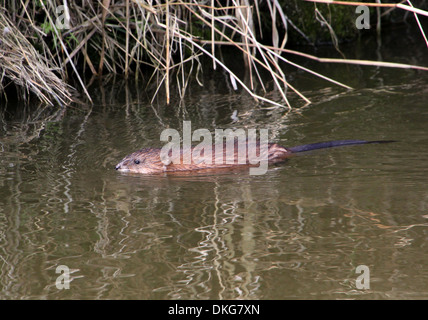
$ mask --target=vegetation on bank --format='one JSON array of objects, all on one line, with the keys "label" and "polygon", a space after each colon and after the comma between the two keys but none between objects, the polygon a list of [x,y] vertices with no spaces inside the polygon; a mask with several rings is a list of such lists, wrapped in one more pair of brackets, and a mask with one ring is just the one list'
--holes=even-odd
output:
[{"label": "vegetation on bank", "polygon": [[[158,84],[153,99],[159,90],[166,90],[166,104],[170,102],[172,82],[175,82],[179,95],[183,98],[191,79],[198,79],[202,67],[201,56],[208,56],[211,60],[213,69],[221,68],[229,74],[232,87],[244,89],[256,99],[273,105],[290,107],[286,92],[291,89],[306,102],[310,101],[288,82],[280,64],[289,64],[346,88],[349,87],[296,64],[280,55],[285,52],[324,62],[352,63],[428,70],[427,68],[402,64],[341,59],[324,59],[286,49],[290,41],[314,45],[328,40],[337,47],[341,39],[348,39],[357,36],[355,7],[362,4],[376,9],[372,25],[380,29],[380,15],[392,14],[397,10],[413,14],[427,16],[428,12],[415,8],[409,3],[390,4],[316,0],[301,1],[271,0],[262,1],[234,0],[225,1],[211,0],[200,1],[190,0],[89,0],[83,1],[49,0],[26,1],[12,0],[0,0],[0,97],[8,100],[7,87],[12,87],[25,101],[34,94],[42,103],[66,106],[73,101],[73,88],[68,85],[71,78],[76,80],[76,88],[92,101],[83,81],[84,75],[100,76],[107,73],[121,74],[138,80],[142,75]],[[234,73],[218,52],[220,46],[233,46],[242,53],[240,63],[248,69],[249,81],[244,81]],[[260,75],[263,71],[269,74],[283,101],[270,101],[264,94],[266,90]],[[259,93],[256,87],[262,87]],[[425,36],[421,26],[421,33]]]}]

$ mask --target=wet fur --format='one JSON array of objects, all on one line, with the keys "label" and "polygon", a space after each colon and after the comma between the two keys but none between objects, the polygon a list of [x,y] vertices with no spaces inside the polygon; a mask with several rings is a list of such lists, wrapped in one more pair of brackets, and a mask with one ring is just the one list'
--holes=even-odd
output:
[{"label": "wet fur", "polygon": [[[233,157],[233,163],[227,163],[226,146],[223,146],[223,159],[222,163],[216,162],[215,153],[215,145],[212,146],[212,163],[208,164],[203,162],[199,163],[195,163],[192,156],[192,163],[188,164],[183,164],[183,149],[180,150],[180,161],[174,160],[168,165],[164,165],[160,159],[161,149],[157,148],[144,148],[133,153],[127,156],[116,166],[116,170],[135,173],[150,174],[174,172],[189,171],[212,169],[220,169],[240,167],[244,167],[259,166],[250,164],[248,158],[248,151],[247,154],[246,163],[242,164],[238,163],[238,145],[236,142]],[[268,145],[267,152],[267,156],[260,155],[260,148],[258,144],[256,146],[256,156],[267,159],[269,164],[281,162],[292,154],[286,148],[282,147],[277,144],[272,143]],[[190,153],[193,154],[194,148],[192,146]],[[203,151],[200,155],[203,156]]]},{"label": "wet fur", "polygon": [[[143,148],[125,157],[115,168],[119,171],[146,174],[153,174],[179,172],[190,172],[198,170],[213,170],[242,167],[258,166],[258,164],[254,165],[250,164],[248,158],[248,151],[245,165],[238,163],[238,144],[235,140],[234,159],[232,163],[226,163],[227,156],[226,153],[226,144],[223,145],[223,162],[219,163],[215,161],[215,145],[212,146],[212,155],[213,159],[211,164],[207,164],[203,162],[197,163],[193,162],[193,156],[191,164],[183,164],[183,149],[180,150],[180,159],[173,159],[172,163],[168,165],[163,164],[160,156],[161,152],[161,148]],[[256,154],[259,158],[268,159],[269,164],[282,162],[291,156],[296,153],[319,149],[361,144],[382,143],[394,142],[392,141],[375,141],[353,140],[339,140],[337,141],[331,141],[286,148],[274,143],[268,144],[267,155],[260,155],[260,146],[256,143]],[[190,151],[192,155],[195,148],[193,146]]]}]

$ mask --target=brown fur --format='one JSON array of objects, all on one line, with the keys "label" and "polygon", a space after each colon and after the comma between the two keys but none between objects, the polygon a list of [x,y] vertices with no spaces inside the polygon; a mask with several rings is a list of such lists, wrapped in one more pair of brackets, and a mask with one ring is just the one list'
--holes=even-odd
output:
[{"label": "brown fur", "polygon": [[[116,170],[127,172],[146,174],[151,174],[175,172],[180,172],[200,170],[214,170],[241,167],[255,167],[259,164],[251,164],[248,155],[248,148],[252,146],[246,144],[247,150],[245,163],[238,163],[238,143],[235,142],[234,154],[231,163],[227,163],[226,145],[223,146],[223,161],[216,161],[215,150],[215,145],[212,146],[212,163],[208,164],[204,162],[195,162],[192,158],[192,162],[188,164],[183,164],[183,149],[180,150],[180,159],[175,159],[168,165],[163,164],[160,157],[161,149],[155,148],[145,148],[137,151],[127,156],[116,166]],[[258,144],[255,145],[256,156],[262,159],[267,159],[269,164],[283,161],[291,155],[290,151],[283,147],[273,143],[268,143],[267,155],[260,155],[260,148]],[[193,154],[195,147],[191,147],[191,154]],[[204,155],[202,151],[201,156]],[[171,156],[171,151],[169,155]]]}]

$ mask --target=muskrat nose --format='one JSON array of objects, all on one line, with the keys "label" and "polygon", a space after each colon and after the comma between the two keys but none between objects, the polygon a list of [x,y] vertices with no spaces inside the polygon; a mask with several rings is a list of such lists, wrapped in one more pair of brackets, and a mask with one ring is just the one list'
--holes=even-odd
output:
[{"label": "muskrat nose", "polygon": [[114,169],[119,170],[121,166],[119,165],[121,164],[119,164],[114,167],[116,168]]}]

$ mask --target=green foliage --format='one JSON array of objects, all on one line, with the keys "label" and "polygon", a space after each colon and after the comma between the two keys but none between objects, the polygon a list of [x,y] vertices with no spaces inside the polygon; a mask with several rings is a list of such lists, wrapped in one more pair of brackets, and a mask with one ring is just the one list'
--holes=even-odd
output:
[{"label": "green foliage", "polygon": [[[358,31],[355,26],[355,20],[357,16],[355,12],[355,7],[351,6],[330,5],[326,4],[319,4],[303,1],[295,1],[283,0],[282,4],[290,20],[315,44],[332,43],[332,38],[331,31],[332,29],[340,42],[354,38],[358,35]],[[290,27],[291,33],[290,38],[292,42],[299,43],[308,43],[294,30]],[[329,24],[331,28],[326,25]]]}]

